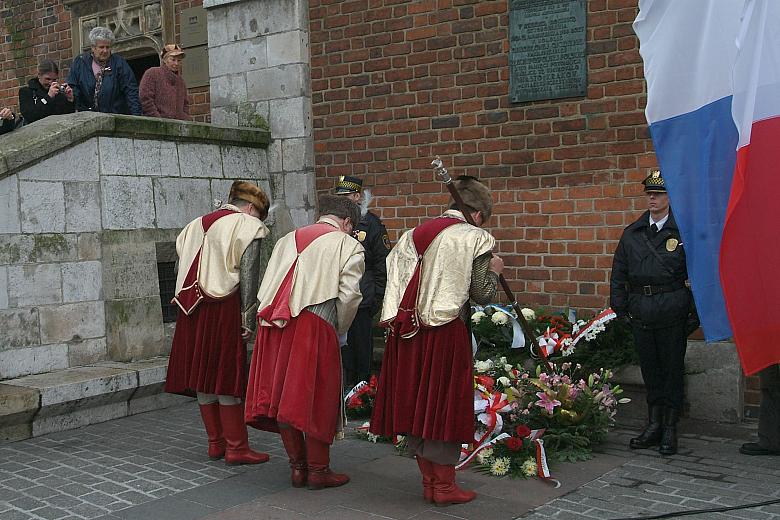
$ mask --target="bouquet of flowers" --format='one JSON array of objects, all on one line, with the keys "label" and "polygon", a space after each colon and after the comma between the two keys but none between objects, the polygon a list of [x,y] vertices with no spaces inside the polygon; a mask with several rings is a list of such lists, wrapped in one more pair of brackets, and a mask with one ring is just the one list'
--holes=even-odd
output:
[{"label": "bouquet of flowers", "polygon": [[345,397],[345,412],[348,418],[354,419],[365,418],[369,418],[371,415],[377,390],[377,379],[375,375],[372,375],[368,383],[364,381],[357,384]]}]

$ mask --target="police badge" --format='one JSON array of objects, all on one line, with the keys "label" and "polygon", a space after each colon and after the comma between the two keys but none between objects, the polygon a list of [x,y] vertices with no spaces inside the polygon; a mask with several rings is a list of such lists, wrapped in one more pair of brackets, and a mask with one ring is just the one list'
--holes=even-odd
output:
[{"label": "police badge", "polygon": [[367,234],[366,231],[365,231],[362,230],[357,232],[357,236],[356,237],[358,241],[363,242],[366,238]]},{"label": "police badge", "polygon": [[678,246],[679,245],[679,241],[677,239],[673,238],[668,238],[670,239],[667,239],[665,244],[666,250],[670,252],[674,252]]}]

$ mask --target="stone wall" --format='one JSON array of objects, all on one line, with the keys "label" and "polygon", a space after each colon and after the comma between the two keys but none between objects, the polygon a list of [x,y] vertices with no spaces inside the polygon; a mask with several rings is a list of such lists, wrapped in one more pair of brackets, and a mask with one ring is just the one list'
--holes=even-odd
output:
[{"label": "stone wall", "polygon": [[5,136],[0,143],[0,380],[105,361],[132,361],[166,354],[169,348],[162,320],[157,264],[162,248],[170,261],[175,260],[172,245],[182,226],[211,209],[215,199],[225,200],[233,179],[253,180],[282,203],[285,195],[285,175],[270,173],[273,160],[265,150],[270,138],[266,131],[219,128],[208,125],[88,113],[53,117]]}]

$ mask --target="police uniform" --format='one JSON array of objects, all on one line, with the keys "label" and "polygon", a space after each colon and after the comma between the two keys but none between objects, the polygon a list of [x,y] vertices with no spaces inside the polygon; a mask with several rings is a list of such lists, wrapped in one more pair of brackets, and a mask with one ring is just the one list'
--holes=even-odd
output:
[{"label": "police uniform", "polygon": [[[363,299],[347,336],[347,344],[342,353],[345,376],[345,386],[351,387],[361,381],[368,381],[370,377],[373,348],[372,328],[373,317],[381,307],[385,291],[387,275],[385,262],[390,249],[390,242],[386,229],[379,218],[367,210],[354,230],[354,236],[365,248],[365,272],[359,284]],[[358,178],[350,176],[341,176],[336,184],[335,193],[339,195],[362,192],[362,181]]]},{"label": "police uniform", "polygon": [[[646,388],[650,422],[640,436],[631,440],[631,448],[646,448],[660,444],[661,454],[674,454],[677,448],[676,422],[683,404],[684,360],[688,334],[698,326],[691,293],[686,284],[687,276],[686,258],[682,240],[670,207],[667,217],[655,222],[648,211],[625,229],[615,252],[611,277],[611,307],[617,314],[630,322]],[[657,169],[643,181],[647,193],[666,193],[665,183]]]}]

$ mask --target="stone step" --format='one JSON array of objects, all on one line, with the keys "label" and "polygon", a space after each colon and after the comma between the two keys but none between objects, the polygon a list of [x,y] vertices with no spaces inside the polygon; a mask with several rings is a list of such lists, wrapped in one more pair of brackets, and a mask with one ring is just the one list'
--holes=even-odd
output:
[{"label": "stone step", "polygon": [[129,363],[106,362],[3,381],[0,385],[0,441],[14,441],[79,427],[174,405],[190,400],[190,398],[162,393],[166,375],[168,358],[162,357]]}]

